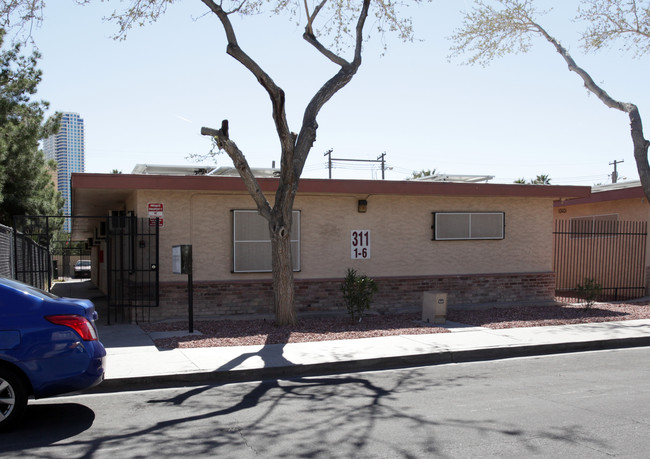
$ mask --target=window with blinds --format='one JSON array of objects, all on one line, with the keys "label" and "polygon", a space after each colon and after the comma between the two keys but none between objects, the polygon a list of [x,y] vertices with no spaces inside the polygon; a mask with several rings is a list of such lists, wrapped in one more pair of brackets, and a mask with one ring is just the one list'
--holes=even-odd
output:
[{"label": "window with blinds", "polygon": [[504,239],[505,215],[503,212],[433,212],[433,240],[495,240]]},{"label": "window with blinds", "polygon": [[[233,210],[233,272],[272,272],[271,242],[268,223],[256,210]],[[300,271],[300,211],[293,211],[292,216],[291,247],[293,270]]]}]

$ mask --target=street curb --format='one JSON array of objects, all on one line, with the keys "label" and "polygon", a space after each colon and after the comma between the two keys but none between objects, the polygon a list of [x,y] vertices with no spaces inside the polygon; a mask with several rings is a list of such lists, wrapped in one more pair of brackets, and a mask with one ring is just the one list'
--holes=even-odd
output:
[{"label": "street curb", "polygon": [[591,341],[515,346],[435,352],[431,353],[334,362],[240,370],[197,372],[109,379],[83,393],[105,393],[190,386],[209,384],[221,384],[307,377],[324,376],[336,374],[395,369],[456,363],[463,363],[545,355],[650,346],[650,336],[644,337],[595,340]]}]

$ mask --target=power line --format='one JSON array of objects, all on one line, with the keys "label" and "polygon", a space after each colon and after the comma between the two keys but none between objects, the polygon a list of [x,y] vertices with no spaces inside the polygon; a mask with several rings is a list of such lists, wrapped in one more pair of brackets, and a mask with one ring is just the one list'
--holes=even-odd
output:
[{"label": "power line", "polygon": [[[328,157],[328,161],[327,165],[329,172],[329,178],[332,179],[332,170],[334,162],[344,162],[367,163],[381,163],[382,179],[383,181],[385,178],[385,173],[386,167],[385,162],[386,152],[379,155],[376,160],[359,159],[345,158],[332,158],[333,149],[330,149],[323,154]],[[343,168],[341,165],[337,168]],[[365,170],[369,170],[366,167]]]}]

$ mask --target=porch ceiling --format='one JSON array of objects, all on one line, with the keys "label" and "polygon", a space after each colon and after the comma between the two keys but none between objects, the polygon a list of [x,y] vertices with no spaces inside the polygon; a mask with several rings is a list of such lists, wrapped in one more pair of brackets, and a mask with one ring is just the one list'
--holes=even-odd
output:
[{"label": "porch ceiling", "polygon": [[[126,189],[106,189],[72,188],[72,216],[79,217],[107,217],[110,210],[117,210],[124,209],[127,198],[132,194],[134,190]],[[81,240],[94,236],[94,230],[98,223],[96,219],[74,218],[72,222],[72,238],[75,240]]]}]

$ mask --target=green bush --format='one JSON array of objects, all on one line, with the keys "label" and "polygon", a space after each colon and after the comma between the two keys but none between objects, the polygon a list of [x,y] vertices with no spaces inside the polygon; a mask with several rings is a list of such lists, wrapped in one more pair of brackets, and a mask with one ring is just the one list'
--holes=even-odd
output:
[{"label": "green bush", "polygon": [[585,309],[590,309],[593,305],[602,292],[602,286],[595,279],[591,278],[585,278],[582,284],[578,284],[577,289],[578,296],[585,301]]},{"label": "green bush", "polygon": [[378,288],[374,280],[364,275],[358,275],[355,269],[348,269],[341,288],[348,313],[354,322],[356,318],[361,321],[363,313],[366,309],[370,309],[370,303]]}]

